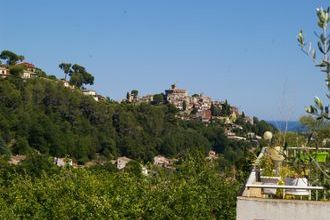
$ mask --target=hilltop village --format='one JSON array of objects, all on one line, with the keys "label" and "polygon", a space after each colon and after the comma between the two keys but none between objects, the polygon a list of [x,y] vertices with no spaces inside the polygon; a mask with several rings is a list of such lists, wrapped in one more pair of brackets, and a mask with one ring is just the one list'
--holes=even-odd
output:
[{"label": "hilltop village", "polygon": [[[30,62],[24,62],[25,58],[10,51],[2,51],[0,55],[0,178],[18,188],[14,192],[20,192],[32,183],[21,181],[40,180],[41,189],[24,191],[22,195],[30,197],[33,191],[34,201],[56,201],[56,204],[67,204],[68,198],[74,198],[72,207],[76,207],[76,197],[68,196],[62,202],[58,203],[64,193],[72,188],[72,183],[76,184],[74,190],[90,195],[90,186],[94,187],[92,191],[101,193],[98,198],[104,195],[102,190],[110,186],[107,192],[116,192],[119,199],[136,192],[136,201],[144,205],[152,199],[157,203],[178,197],[178,204],[186,203],[186,192],[197,189],[194,185],[198,181],[198,193],[190,200],[199,206],[199,192],[204,193],[206,184],[210,185],[209,198],[220,198],[218,193],[214,194],[214,187],[218,187],[217,192],[223,193],[223,183],[228,185],[227,191],[234,194],[221,200],[225,201],[236,196],[239,186],[239,181],[245,180],[245,173],[254,158],[254,153],[267,144],[261,137],[265,131],[276,130],[265,121],[250,117],[226,101],[217,101],[202,94],[189,94],[188,90],[179,88],[174,84],[162,93],[139,97],[138,89],[128,92],[125,99],[119,102],[103,96],[87,88],[94,83],[94,76],[84,67],[78,64],[61,63],[57,66],[64,73],[62,80],[47,73]],[[50,187],[58,198],[40,200],[40,191],[46,190],[46,198]],[[13,190],[8,188],[5,195],[0,198],[11,198]],[[84,195],[82,205],[94,200]],[[207,207],[220,203],[206,199]],[[141,201],[141,189],[145,191],[145,200]],[[185,186],[180,188],[182,197],[178,196],[177,186]],[[113,207],[117,207],[118,201],[114,199]],[[130,197],[126,197],[129,204],[133,203]],[[86,184],[90,184],[85,189],[81,190]],[[59,181],[57,185],[53,185],[54,181]],[[91,207],[100,207],[97,203]],[[57,213],[63,213],[61,207]],[[230,206],[234,207],[235,199]],[[110,201],[114,196],[108,196]],[[99,181],[105,185],[98,185]],[[8,199],[9,203],[14,200]]]},{"label": "hilltop village", "polygon": [[214,101],[209,97],[202,94],[195,94],[190,97],[186,89],[178,89],[174,83],[169,90],[165,90],[165,93],[153,95],[148,95],[140,97],[136,95],[135,89],[130,93],[128,93],[126,101],[130,103],[154,103],[158,104],[163,103],[169,103],[174,105],[180,112],[181,118],[184,120],[195,119],[199,119],[203,122],[208,123],[213,119],[217,119],[227,121],[230,119],[227,117],[221,117],[221,115],[230,115],[231,118],[235,118],[240,114],[238,108],[234,106],[229,106],[227,102]]},{"label": "hilltop village", "polygon": [[[141,103],[158,104],[166,104],[168,103],[174,105],[179,111],[178,117],[183,120],[199,120],[206,124],[217,121],[223,123],[226,129],[225,132],[229,139],[244,140],[250,139],[257,141],[261,139],[261,137],[252,132],[247,133],[242,135],[242,132],[236,132],[243,129],[241,125],[234,123],[239,119],[246,123],[253,125],[254,121],[252,117],[247,116],[236,107],[230,104],[226,101],[217,101],[213,100],[209,97],[202,94],[194,94],[190,96],[187,90],[178,88],[174,83],[172,86],[163,93],[152,95],[147,95],[140,97],[137,90],[133,90],[126,95],[126,99],[122,100],[122,103],[143,104]],[[105,101],[109,98],[104,97],[93,90],[86,89],[84,86],[80,88],[74,85],[65,79],[58,80],[53,76],[47,76],[41,69],[37,68],[34,64],[26,62],[22,62],[15,64],[16,67],[20,67],[21,71],[18,76],[24,80],[36,78],[40,78],[59,81],[67,88],[72,90],[75,89],[80,89],[83,94],[92,98],[96,101]],[[0,78],[6,78],[14,74],[11,75],[9,65],[0,64]],[[241,135],[235,134],[240,133]]]},{"label": "hilltop village", "polygon": [[183,120],[189,121],[190,120],[198,120],[206,124],[217,122],[224,124],[226,134],[229,139],[244,140],[248,140],[246,139],[257,141],[261,139],[261,137],[252,132],[244,134],[238,130],[243,130],[242,124],[248,124],[253,125],[254,121],[253,117],[246,116],[244,112],[240,112],[238,108],[229,104],[227,100],[223,101],[217,101],[213,100],[209,97],[202,94],[195,94],[190,96],[187,90],[178,88],[174,83],[170,89],[165,90],[165,93],[150,95],[139,97],[137,89],[127,93],[127,98],[121,102],[124,102],[138,104],[146,103],[155,104],[162,104],[169,103],[175,106],[179,112],[178,117]]},{"label": "hilltop village", "polygon": [[[14,83],[16,79],[26,83],[32,82],[33,85],[38,82],[47,82],[65,87],[64,93],[71,92],[83,97],[87,96],[89,100],[97,106],[121,105],[122,107],[129,106],[133,106],[137,108],[144,105],[170,107],[176,110],[172,113],[176,119],[183,122],[195,123],[199,123],[206,127],[216,127],[220,129],[220,133],[216,134],[221,136],[222,131],[228,140],[235,142],[240,142],[240,145],[258,146],[261,139],[260,134],[269,127],[266,122],[247,116],[236,107],[226,101],[217,101],[208,96],[201,94],[197,94],[189,95],[188,90],[179,88],[174,84],[170,86],[170,88],[159,94],[140,96],[138,90],[133,90],[126,94],[126,98],[119,103],[112,100],[99,94],[93,90],[86,89],[84,85],[92,85],[94,82],[94,77],[83,67],[77,64],[62,63],[58,66],[64,73],[64,79],[58,79],[52,75],[48,75],[38,67],[31,63],[23,62],[24,58],[9,51],[5,51],[1,53],[1,59],[6,61],[6,64],[0,64],[0,77],[4,80],[8,79]],[[118,170],[124,169],[130,162],[140,158],[146,157],[144,152],[142,156],[134,156],[136,142],[118,141],[119,149],[122,149],[122,153],[117,150],[111,149],[114,153],[110,153],[111,163],[116,166]],[[56,153],[53,159],[53,163],[60,167],[66,166],[81,167],[91,166],[95,163],[103,163],[98,155],[105,154],[104,150],[100,150],[100,153],[92,150],[94,156],[86,157],[80,162],[69,155],[64,157],[63,153]],[[171,147],[176,145],[180,146],[180,142],[176,141],[172,144],[165,139],[166,148],[157,151],[152,157],[153,165],[162,167],[173,170],[176,159],[170,159],[177,153],[173,153],[166,147]],[[21,154],[19,149],[17,155],[12,155],[9,161],[10,164],[17,165],[26,159],[25,154]],[[207,158],[211,160],[218,158],[218,153],[212,147],[208,149],[208,154]],[[147,176],[147,168],[141,165],[142,172]],[[183,137],[183,148],[190,138]],[[224,148],[220,141],[216,141],[218,148]],[[127,153],[127,147],[133,147],[132,153]],[[83,104],[80,111],[85,111],[86,104]],[[181,148],[177,148],[173,152],[180,152]],[[46,101],[46,103],[52,102],[62,104],[57,101]],[[85,143],[78,143],[82,147],[86,146]],[[117,119],[113,118],[111,123],[115,123]],[[131,137],[124,135],[123,140]],[[93,110],[88,110],[89,114],[93,114]],[[125,133],[127,129],[117,131]],[[79,147],[76,154],[81,154]],[[164,156],[173,154],[170,158]],[[8,138],[9,146],[12,141]],[[152,135],[149,141],[153,141]],[[113,117],[117,117],[115,113]]]}]

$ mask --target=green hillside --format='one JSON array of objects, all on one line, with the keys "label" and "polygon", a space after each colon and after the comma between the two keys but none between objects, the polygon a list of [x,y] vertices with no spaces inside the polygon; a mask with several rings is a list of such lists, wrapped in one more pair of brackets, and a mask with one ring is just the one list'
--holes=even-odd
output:
[{"label": "green hillside", "polygon": [[[69,81],[59,80],[28,63],[17,63],[25,58],[8,51],[0,53],[0,58],[6,60],[7,65],[1,65],[0,90],[0,189],[0,219],[51,219],[55,218],[70,219],[176,219],[180,218],[197,219],[235,219],[235,197],[246,178],[254,158],[254,153],[263,142],[250,139],[237,140],[229,139],[227,125],[221,120],[212,120],[208,124],[189,116],[184,119],[179,111],[174,105],[162,102],[138,103],[123,102],[119,103],[107,98],[86,94],[83,85],[92,84],[95,78],[80,65],[60,64],[66,76],[71,76]],[[275,130],[272,126],[254,117],[252,125],[243,114],[237,116],[230,131],[246,137],[249,132],[260,136],[267,130]],[[176,158],[175,164],[167,169],[152,164],[155,155],[163,155],[170,158]],[[54,164],[53,157],[70,158],[82,166],[59,167]],[[124,170],[118,170],[112,161],[122,155],[134,159],[127,164]],[[226,101],[223,110],[212,108],[212,115],[230,117],[230,106]],[[210,150],[214,150],[218,154],[212,159],[205,157]],[[13,166],[12,158],[25,158]],[[148,169],[148,175],[142,174],[142,165]],[[87,162],[103,161],[90,167]]]},{"label": "green hillside", "polygon": [[[81,163],[93,159],[97,153],[111,159],[120,155],[125,155],[135,159],[150,161],[155,155],[160,154],[167,156],[175,156],[191,149],[198,148],[205,152],[212,148],[219,152],[223,153],[229,157],[234,151],[237,158],[243,155],[240,147],[248,144],[234,145],[226,138],[223,132],[223,126],[217,123],[207,126],[197,121],[182,121],[176,118],[177,109],[170,105],[157,105],[143,104],[137,105],[112,102],[107,100],[96,102],[93,98],[83,95],[80,89],[69,89],[64,87],[62,82],[58,80],[43,78],[24,80],[14,77],[9,77],[0,81],[0,139],[3,144],[2,151],[14,154],[27,154],[35,149],[41,153],[60,157],[69,156]],[[256,133],[261,133],[269,127],[259,129],[258,124],[249,128],[251,130],[261,130]]]}]

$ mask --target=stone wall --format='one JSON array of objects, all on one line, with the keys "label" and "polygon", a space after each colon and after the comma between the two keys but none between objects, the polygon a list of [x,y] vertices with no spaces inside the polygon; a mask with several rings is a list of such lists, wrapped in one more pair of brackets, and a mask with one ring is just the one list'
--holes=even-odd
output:
[{"label": "stone wall", "polygon": [[330,220],[330,202],[313,201],[299,200],[286,200],[268,199],[264,199],[241,197],[237,197],[237,220]]}]

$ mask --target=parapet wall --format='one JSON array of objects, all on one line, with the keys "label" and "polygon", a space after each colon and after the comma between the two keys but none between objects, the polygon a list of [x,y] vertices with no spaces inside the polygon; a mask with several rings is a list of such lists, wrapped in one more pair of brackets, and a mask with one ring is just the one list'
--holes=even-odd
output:
[{"label": "parapet wall", "polygon": [[237,197],[237,220],[330,220],[330,202],[298,200],[289,200],[267,199],[252,198],[242,197]]}]

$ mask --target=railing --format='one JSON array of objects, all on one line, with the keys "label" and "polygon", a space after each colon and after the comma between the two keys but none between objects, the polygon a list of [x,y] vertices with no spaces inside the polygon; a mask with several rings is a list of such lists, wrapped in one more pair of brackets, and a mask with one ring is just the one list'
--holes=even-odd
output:
[{"label": "railing", "polygon": [[326,151],[330,151],[330,148],[323,148],[309,147],[288,147],[289,150],[292,150],[290,149],[295,150],[319,150]]},{"label": "railing", "polygon": [[296,156],[296,152],[299,151],[330,151],[330,148],[325,148],[321,147],[323,148],[309,147],[289,147],[288,146],[287,151],[293,151],[293,155]]},{"label": "railing", "polygon": [[[319,200],[318,195],[318,190],[324,190],[326,189],[322,186],[301,186],[283,185],[271,185],[253,184],[247,184],[246,187],[247,191],[248,190],[251,188],[270,189],[283,189],[283,199],[285,198],[286,192],[285,190],[306,190],[310,193],[307,194],[309,198],[309,200],[312,200],[312,190],[316,190],[315,196],[315,200]],[[323,198],[325,201],[326,199],[326,194],[324,191]],[[306,196],[306,194],[302,195],[296,195],[299,196]]]},{"label": "railing", "polygon": [[[267,196],[276,194],[277,190],[281,190],[279,194],[276,196],[278,199],[278,195],[282,195],[282,198],[285,199],[288,194],[294,196],[291,198],[295,198],[295,196],[300,196],[300,200],[304,196],[308,196],[308,200],[319,200],[320,195],[322,200],[328,200],[328,195],[330,195],[329,190],[322,186],[308,186],[307,184],[302,186],[300,185],[277,185],[281,178],[279,177],[272,177],[260,176],[260,170],[255,168],[259,165],[260,160],[264,155],[267,149],[265,146],[261,151],[256,160],[254,164],[254,167],[250,174],[242,191],[241,195],[244,197],[257,197],[262,198]],[[316,150],[316,148],[289,147],[288,150]],[[330,148],[317,148],[317,150],[330,151]],[[264,193],[268,190],[268,191],[273,189],[273,193]],[[265,180],[274,180],[274,183],[270,183]],[[252,193],[251,189],[261,189],[259,190],[255,190]],[[323,194],[319,194],[319,190],[323,192]],[[257,182],[261,180],[265,181]]]},{"label": "railing", "polygon": [[306,190],[324,190],[324,187],[320,186],[309,186],[305,187],[301,186],[283,185],[269,185],[253,184],[250,184],[246,185],[246,188],[261,188],[278,189],[289,189]]}]

